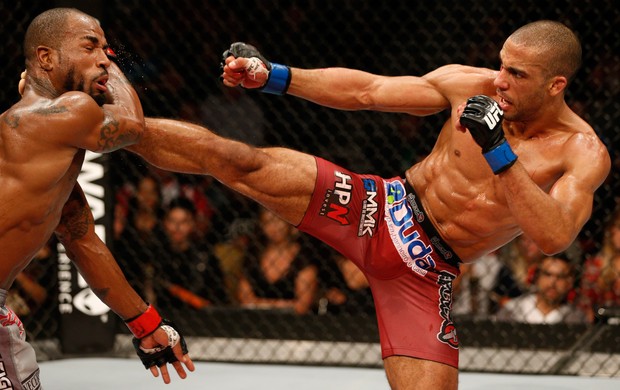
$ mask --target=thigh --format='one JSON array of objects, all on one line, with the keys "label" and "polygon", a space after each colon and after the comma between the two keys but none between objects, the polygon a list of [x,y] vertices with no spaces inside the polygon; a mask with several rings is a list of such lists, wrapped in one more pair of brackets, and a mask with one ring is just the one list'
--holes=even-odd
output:
[{"label": "thigh", "polygon": [[456,390],[458,386],[458,370],[451,366],[445,364],[432,361],[403,356],[391,356],[384,359],[384,365],[387,377],[392,390]]}]

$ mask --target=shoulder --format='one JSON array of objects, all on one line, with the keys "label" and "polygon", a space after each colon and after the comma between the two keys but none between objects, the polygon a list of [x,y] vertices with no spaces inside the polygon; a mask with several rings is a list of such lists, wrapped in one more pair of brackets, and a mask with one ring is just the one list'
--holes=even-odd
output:
[{"label": "shoulder", "polygon": [[62,95],[53,101],[52,104],[59,109],[64,110],[76,116],[80,117],[80,119],[86,119],[93,116],[99,119],[104,115],[101,108],[92,97],[85,93],[74,91],[72,92],[68,92]]},{"label": "shoulder", "polygon": [[42,117],[48,126],[52,126],[56,132],[60,132],[64,129],[75,131],[88,126],[90,122],[94,123],[102,121],[103,116],[103,112],[94,99],[87,94],[82,92],[68,92],[54,99],[48,100],[49,99],[41,100],[29,106],[28,110],[33,117]]},{"label": "shoulder", "polygon": [[576,172],[584,172],[595,184],[597,188],[609,174],[611,167],[611,160],[608,149],[592,128],[585,121],[581,120],[581,122],[567,138],[563,148],[565,156],[572,156],[565,160],[569,168]]},{"label": "shoulder", "polygon": [[486,68],[475,67],[458,64],[449,64],[441,67],[423,76],[423,78],[438,89],[454,106],[455,102],[459,103],[465,98],[477,94],[481,94],[494,95],[495,89],[493,82],[497,75],[497,71]]}]

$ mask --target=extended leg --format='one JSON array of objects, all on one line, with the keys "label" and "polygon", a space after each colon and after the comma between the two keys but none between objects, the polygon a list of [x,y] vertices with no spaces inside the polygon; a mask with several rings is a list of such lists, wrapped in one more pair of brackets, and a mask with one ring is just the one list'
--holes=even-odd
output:
[{"label": "extended leg", "polygon": [[139,143],[127,148],[143,157],[150,163],[162,169],[171,171],[195,174],[210,175],[227,186],[263,205],[294,225],[299,224],[308,206],[315,184],[317,169],[314,157],[300,152],[283,148],[257,148],[243,143],[218,136],[203,126],[175,120],[146,118],[147,129]]}]

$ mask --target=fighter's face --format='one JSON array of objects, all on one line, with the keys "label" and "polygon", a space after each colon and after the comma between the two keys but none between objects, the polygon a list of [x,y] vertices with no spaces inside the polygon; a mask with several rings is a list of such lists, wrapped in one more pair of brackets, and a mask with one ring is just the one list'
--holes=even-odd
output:
[{"label": "fighter's face", "polygon": [[111,63],[105,52],[107,45],[103,31],[95,19],[84,15],[72,15],[69,20],[67,29],[58,56],[58,63],[63,91],[79,91],[87,93],[95,99],[101,106],[106,100],[105,94],[107,90],[106,84],[108,80],[107,69]]},{"label": "fighter's face", "polygon": [[546,85],[548,81],[544,72],[544,64],[541,59],[541,54],[530,48],[516,44],[508,40],[504,45],[500,53],[501,67],[498,75],[494,82],[497,93],[500,98],[499,104],[504,112],[504,116],[507,120],[516,121],[527,121],[535,118],[544,106],[546,95]]}]

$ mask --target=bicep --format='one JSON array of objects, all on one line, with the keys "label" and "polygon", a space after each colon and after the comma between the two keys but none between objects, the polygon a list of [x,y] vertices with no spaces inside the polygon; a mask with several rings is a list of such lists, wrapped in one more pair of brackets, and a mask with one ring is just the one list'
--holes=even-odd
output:
[{"label": "bicep", "polygon": [[426,74],[422,78],[435,89],[436,93],[442,96],[448,102],[450,106],[457,106],[473,95],[484,94],[491,96],[495,94],[495,90],[494,81],[498,73],[490,69],[474,67],[456,64],[446,65]]},{"label": "bicep", "polygon": [[144,128],[144,122],[142,118],[134,116],[121,106],[106,104],[101,107],[89,96],[82,93],[75,92],[66,94],[58,104],[66,108],[67,114],[58,120],[58,128],[57,135],[62,138],[61,142],[69,144],[77,148],[98,152],[110,152],[135,143],[140,139]]},{"label": "bicep", "polygon": [[430,115],[441,111],[449,107],[450,103],[440,92],[437,88],[422,77],[411,76],[389,77],[382,76],[377,78],[370,89],[369,98],[369,104],[371,109],[386,112],[398,112],[407,113],[418,116]]},{"label": "bicep", "polygon": [[85,196],[80,186],[77,182],[62,210],[60,222],[56,228],[55,233],[59,240],[65,247],[69,251],[75,246],[73,245],[87,235],[90,231],[94,231],[94,218]]},{"label": "bicep", "polygon": [[[599,149],[598,151],[589,151],[592,153],[568,154],[574,156],[580,156],[583,158],[574,158],[569,160],[569,167],[559,180],[552,187],[549,194],[562,205],[570,213],[575,225],[575,234],[577,234],[585,224],[591,215],[595,191],[599,188],[607,176],[610,168],[610,162],[606,150]],[[594,158],[593,154],[600,154]]]}]

